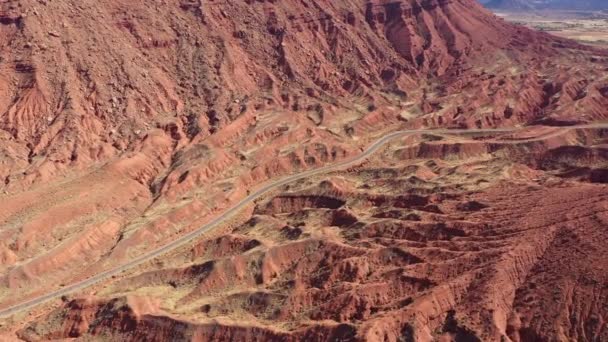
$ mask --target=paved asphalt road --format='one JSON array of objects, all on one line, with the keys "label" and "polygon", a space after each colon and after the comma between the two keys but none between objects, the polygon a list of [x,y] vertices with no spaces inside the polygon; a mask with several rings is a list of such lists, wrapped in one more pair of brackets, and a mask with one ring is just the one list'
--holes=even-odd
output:
[{"label": "paved asphalt road", "polygon": [[[305,178],[341,169],[361,163],[391,140],[408,135],[417,134],[468,134],[513,132],[523,128],[509,128],[505,129],[446,129],[408,130],[398,131],[384,136],[371,145],[358,156],[335,164],[326,166],[285,177],[270,183],[255,191],[211,221],[198,229],[187,234],[168,244],[141,256],[123,265],[100,273],[90,278],[64,287],[60,289],[0,310],[0,317],[6,317],[68,294],[73,293],[100,282],[112,276],[117,275],[124,271],[135,267],[143,263],[184,245],[188,243],[226,221],[255,200],[272,190],[289,183]],[[608,128],[608,124],[593,124],[565,127],[569,129],[592,128]]]}]

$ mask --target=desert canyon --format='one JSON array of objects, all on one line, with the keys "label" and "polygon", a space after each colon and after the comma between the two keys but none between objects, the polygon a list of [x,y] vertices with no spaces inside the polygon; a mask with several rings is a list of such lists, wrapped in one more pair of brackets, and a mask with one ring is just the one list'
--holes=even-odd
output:
[{"label": "desert canyon", "polygon": [[[0,341],[606,341],[608,337],[608,50],[509,23],[470,0],[0,0]],[[151,258],[145,256],[201,228],[251,196],[252,200],[210,229]],[[144,260],[64,295],[61,290],[140,259]],[[360,161],[341,167],[381,139],[402,130]],[[48,296],[35,305],[6,315],[11,308]],[[258,196],[255,191],[276,183]],[[289,182],[275,182],[302,174]]]}]

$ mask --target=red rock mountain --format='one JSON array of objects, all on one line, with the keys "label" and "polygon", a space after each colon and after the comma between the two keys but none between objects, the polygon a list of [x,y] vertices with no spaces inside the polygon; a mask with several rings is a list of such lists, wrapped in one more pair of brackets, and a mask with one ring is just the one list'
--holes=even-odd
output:
[{"label": "red rock mountain", "polygon": [[[383,134],[404,128],[486,128],[549,125],[511,136],[474,137],[463,142],[432,135],[406,138],[356,175],[336,173],[338,180],[317,179],[280,189],[249,208],[216,231],[171,254],[86,291],[87,295],[42,307],[26,320],[17,316],[3,323],[0,335],[35,340],[79,337],[85,340],[111,336],[116,339],[262,340],[426,340],[430,336],[446,338],[573,338],[603,335],[592,317],[605,314],[604,308],[578,309],[568,334],[562,321],[544,331],[553,314],[568,315],[560,306],[538,319],[521,286],[546,300],[551,288],[536,268],[547,268],[563,285],[561,294],[575,287],[579,275],[600,283],[601,267],[564,279],[556,266],[567,252],[543,238],[535,223],[550,229],[552,240],[568,235],[555,224],[570,220],[596,236],[603,237],[603,195],[605,130],[567,128],[574,125],[608,120],[608,52],[504,22],[473,0],[206,0],[0,0],[0,304],[2,308],[122,264],[203,225],[263,183],[281,176],[349,158]],[[572,238],[578,245],[597,248],[567,264],[572,271],[602,255],[602,246]],[[572,199],[580,216],[597,218],[580,221],[563,211],[569,207],[544,199],[554,196]],[[532,191],[542,188],[527,200],[514,203],[500,194]],[[543,202],[549,207],[526,222],[528,206]],[[595,286],[580,291],[582,300],[595,296]],[[535,283],[525,283],[527,274],[542,278]],[[378,221],[382,219],[420,222],[415,224]],[[546,260],[539,250],[553,251]],[[478,212],[468,220],[462,212]],[[560,214],[557,221],[542,218]]]},{"label": "red rock mountain", "polygon": [[[414,95],[423,81],[439,77],[452,78],[440,92],[451,93],[470,79],[477,83],[484,98],[500,92],[500,99],[487,99],[502,108],[494,108],[492,115],[506,108],[503,98],[530,91],[530,99],[515,99],[507,111],[516,117],[520,108],[527,116],[546,107],[547,98],[567,81],[556,75],[538,75],[544,67],[559,67],[559,58],[580,46],[502,23],[471,0],[364,1],[266,1],[206,2],[192,1],[140,2],[126,1],[88,2],[19,0],[2,2],[0,12],[2,27],[1,53],[0,106],[3,146],[14,146],[5,152],[10,158],[0,172],[7,186],[20,182],[21,174],[44,170],[41,175],[30,177],[24,184],[103,161],[130,150],[150,129],[158,127],[168,132],[175,141],[186,141],[196,135],[208,136],[236,118],[244,111],[262,107],[304,111],[338,108],[353,97],[375,100],[381,92]],[[497,90],[485,90],[484,79],[498,75],[475,75],[474,66],[506,59],[504,66],[525,65],[529,72],[517,80],[497,78]],[[469,118],[479,113],[480,104],[459,109]],[[576,80],[575,92],[584,92],[591,80]],[[425,103],[424,112],[444,105]],[[592,115],[602,103],[590,104]],[[443,109],[456,113],[458,105]],[[589,96],[598,96],[593,89]]]}]

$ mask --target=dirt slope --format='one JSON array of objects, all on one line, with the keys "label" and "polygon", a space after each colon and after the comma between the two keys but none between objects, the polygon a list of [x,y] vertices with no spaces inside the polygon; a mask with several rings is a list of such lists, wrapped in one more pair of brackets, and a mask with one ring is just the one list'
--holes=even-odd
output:
[{"label": "dirt slope", "polygon": [[[529,256],[525,268],[552,267],[565,250],[544,244],[543,233],[528,232],[526,208],[497,195],[512,186],[498,183],[537,173],[567,180],[566,190],[532,180],[540,189],[530,203],[554,196],[578,196],[585,215],[599,217],[579,226],[601,236],[601,192],[606,175],[604,132],[573,134],[564,126],[608,120],[608,53],[504,22],[472,0],[199,1],[193,0],[134,1],[0,0],[0,238],[0,306],[6,306],[118,265],[198,227],[269,179],[349,158],[380,135],[399,129],[430,127],[490,128],[540,124],[553,126],[532,130],[525,139],[546,138],[546,144],[526,146],[524,150],[499,150],[497,142],[446,143],[433,135],[406,141],[396,155],[399,173],[415,166],[416,176],[393,189],[388,184],[375,191],[352,192],[357,201],[318,190],[306,195],[286,193],[244,212],[233,224],[251,220],[227,236],[207,239],[165,260],[167,267],[145,266],[133,280],[104,284],[112,290],[72,301],[51,313],[43,307],[36,318],[10,320],[2,327],[11,338],[40,339],[69,336],[162,339],[179,330],[184,339],[274,338],[281,339],[371,338],[376,333],[393,341],[401,334],[424,341],[441,329],[448,335],[464,333],[486,338],[526,336],[598,336],[605,331],[600,318],[591,331],[571,322],[573,332],[565,333],[565,320],[547,331],[522,292],[526,279],[515,277],[506,293],[494,293],[494,285],[503,282],[502,273],[486,279],[474,278],[511,261],[500,259],[521,241],[541,241],[530,249],[548,249],[556,257]],[[465,209],[487,201],[503,215],[522,218],[508,223],[523,231],[501,226],[489,233],[480,230],[494,217],[457,218],[437,203],[442,197],[391,194],[436,177],[439,171],[456,176],[438,180],[437,189],[454,187]],[[513,174],[491,174],[477,181],[493,183],[475,196],[462,192],[470,173],[408,165],[411,159],[433,160],[448,154],[465,160],[487,154],[497,159],[486,166],[498,173],[500,163],[514,163]],[[483,253],[457,281],[451,271],[452,246],[417,254],[411,248],[427,249],[426,245],[374,242],[365,230],[386,231],[387,238],[420,242],[470,235]],[[586,297],[604,293],[580,287],[578,275],[563,287],[586,322],[605,314],[604,308],[581,308]],[[363,218],[406,220],[416,217],[392,208],[409,205],[432,216],[413,226],[364,228],[374,223],[356,224]],[[494,315],[472,313],[464,297],[473,295],[478,286],[485,289],[480,299]],[[451,305],[427,306],[426,295],[442,297]],[[383,162],[376,160],[369,172],[385,178]],[[593,256],[580,254],[571,264],[573,269]],[[464,332],[461,314],[475,318]],[[129,283],[151,290],[133,295]],[[303,211],[293,223],[281,216]],[[504,246],[500,251],[483,250],[494,243]],[[422,309],[403,309],[410,299]],[[186,304],[211,305],[199,312]],[[596,195],[600,207],[585,206]],[[424,315],[413,324],[410,316],[419,311]],[[545,288],[532,289],[546,300]],[[417,268],[404,276],[398,268]],[[369,182],[368,178],[355,175],[355,182]],[[604,283],[592,269],[592,281]],[[308,232],[299,225],[303,222],[314,231]]]},{"label": "dirt slope", "polygon": [[[22,338],[33,341],[54,338],[78,337],[85,339],[107,336],[123,339],[167,339],[171,337],[196,341],[241,339],[248,341],[266,340],[425,341],[437,340],[498,341],[580,340],[589,341],[606,338],[606,250],[608,201],[605,183],[578,182],[558,169],[542,170],[537,161],[551,159],[554,144],[568,145],[577,139],[591,145],[607,141],[607,131],[559,129],[560,134],[531,139],[524,134],[516,136],[503,135],[478,139],[438,136],[431,141],[422,137],[396,142],[362,167],[294,184],[258,202],[249,218],[214,237],[204,238],[108,285],[91,297],[69,300],[61,307],[17,333]],[[608,165],[605,155],[593,164]],[[531,130],[527,134],[538,136],[541,132]]]}]

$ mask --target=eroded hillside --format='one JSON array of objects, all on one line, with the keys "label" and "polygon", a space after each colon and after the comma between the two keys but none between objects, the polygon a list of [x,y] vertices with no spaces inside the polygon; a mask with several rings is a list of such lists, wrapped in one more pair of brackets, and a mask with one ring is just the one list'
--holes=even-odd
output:
[{"label": "eroded hillside", "polygon": [[[498,268],[518,241],[554,241],[525,228],[529,217],[525,205],[498,195],[504,190],[520,192],[534,186],[541,189],[526,200],[536,204],[543,198],[579,196],[582,202],[596,198],[597,207],[584,205],[585,216],[595,215],[596,219],[579,225],[600,234],[605,176],[605,133],[600,126],[581,131],[561,127],[606,121],[608,112],[608,52],[505,23],[472,0],[202,1],[132,1],[4,0],[0,2],[0,180],[0,286],[0,308],[15,304],[122,264],[200,227],[260,186],[278,177],[351,158],[380,136],[399,129],[448,128],[486,129],[538,125],[524,140],[549,139],[545,149],[502,150],[504,143],[473,140],[452,145],[425,135],[423,144],[412,138],[384,162],[403,166],[389,171],[391,182],[415,169],[423,181],[435,184],[420,195],[417,182],[376,188],[368,174],[335,174],[348,186],[344,195],[326,194],[323,186],[336,187],[320,178],[309,180],[310,194],[287,193],[249,207],[216,233],[236,229],[218,240],[203,237],[192,250],[184,249],[158,262],[169,266],[147,266],[124,279],[114,279],[90,292],[97,297],[69,300],[47,318],[50,308],[42,307],[33,318],[7,320],[6,336],[34,339],[72,336],[162,339],[179,330],[184,338],[223,339],[238,333],[253,338],[370,338],[376,331],[390,340],[411,335],[422,341],[438,332],[491,337],[544,332],[526,313],[514,314],[523,280],[515,275],[506,294],[480,293],[482,301],[506,300],[508,304],[486,304],[494,315],[468,313],[457,299],[475,295],[472,289],[502,283],[502,273],[492,278],[486,270]],[[477,262],[462,270],[463,279],[450,275],[454,246],[436,247],[425,243],[455,236],[472,238],[483,257],[462,252]],[[443,303],[414,324],[406,306],[443,288],[455,293]],[[493,157],[477,161],[491,172],[477,179],[466,166],[435,165],[435,158],[455,155],[466,164],[485,154]],[[373,219],[405,221],[419,217],[411,227],[393,221],[377,238],[365,235]],[[522,217],[486,232],[492,215]],[[523,253],[527,259],[524,273],[542,264],[542,256]],[[385,178],[380,155],[365,171]],[[601,327],[565,336],[600,336]],[[463,311],[475,319],[461,330]],[[210,334],[225,319],[230,329]],[[536,174],[553,179],[548,184],[528,175]],[[398,241],[380,248],[382,237]],[[553,213],[553,201],[539,215]],[[399,268],[417,270],[406,277]],[[438,323],[454,310],[445,326]],[[552,246],[529,245],[534,251]],[[400,205],[415,211],[403,214]],[[595,282],[606,283],[590,271]]]}]

